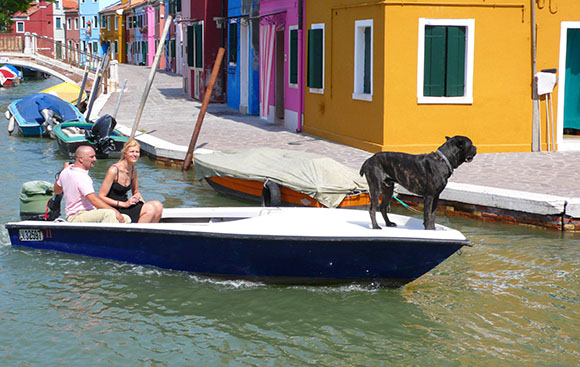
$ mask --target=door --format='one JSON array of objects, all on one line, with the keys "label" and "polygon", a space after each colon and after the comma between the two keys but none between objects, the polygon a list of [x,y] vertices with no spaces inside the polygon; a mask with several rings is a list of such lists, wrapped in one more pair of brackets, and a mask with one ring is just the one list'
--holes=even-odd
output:
[{"label": "door", "polygon": [[240,112],[248,114],[248,103],[249,81],[249,43],[248,45],[249,37],[249,26],[247,21],[242,20],[240,30],[240,104],[239,108]]},{"label": "door", "polygon": [[276,38],[275,45],[276,43],[275,64],[275,71],[276,75],[275,80],[275,118],[283,121],[285,112],[284,101],[284,91],[285,87],[284,80],[285,63],[284,56],[284,30],[276,32]]},{"label": "door", "polygon": [[563,126],[565,130],[564,134],[580,135],[580,123],[580,29],[576,28],[568,28],[567,33],[566,58],[565,77],[564,106],[564,121]]}]

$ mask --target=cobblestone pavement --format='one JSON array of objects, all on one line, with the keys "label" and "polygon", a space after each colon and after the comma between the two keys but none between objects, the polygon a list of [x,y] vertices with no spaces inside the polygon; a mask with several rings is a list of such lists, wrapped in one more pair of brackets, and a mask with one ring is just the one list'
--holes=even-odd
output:
[{"label": "cobblestone pavement", "polygon": [[[568,197],[580,198],[580,152],[542,152],[540,153],[518,153],[478,154],[472,162],[459,167],[451,178],[452,182],[463,183]],[[306,134],[288,131],[283,126],[266,122],[257,117],[243,115],[223,104],[211,104],[204,120],[196,147],[217,150],[237,149],[255,147],[270,147],[311,152],[330,157],[354,169],[358,169],[362,163],[371,153],[358,149],[335,143]],[[157,72],[139,124],[138,130],[175,144],[188,146],[202,103],[188,99],[184,96],[181,77],[162,72]],[[123,78],[128,80],[117,116],[117,123],[132,128],[150,70],[147,67],[119,64],[119,78],[122,84]],[[113,114],[118,100],[118,93],[113,93],[100,113]]]}]

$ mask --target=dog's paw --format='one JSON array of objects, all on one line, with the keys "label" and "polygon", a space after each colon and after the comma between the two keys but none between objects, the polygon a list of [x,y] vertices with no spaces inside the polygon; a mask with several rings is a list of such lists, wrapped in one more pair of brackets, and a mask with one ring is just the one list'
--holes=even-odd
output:
[{"label": "dog's paw", "polygon": [[372,228],[373,229],[380,229],[378,230],[382,229],[380,226],[376,225],[377,226],[373,225]]},{"label": "dog's paw", "polygon": [[393,222],[390,222],[386,223],[386,226],[391,227],[396,227],[397,225],[397,224]]}]

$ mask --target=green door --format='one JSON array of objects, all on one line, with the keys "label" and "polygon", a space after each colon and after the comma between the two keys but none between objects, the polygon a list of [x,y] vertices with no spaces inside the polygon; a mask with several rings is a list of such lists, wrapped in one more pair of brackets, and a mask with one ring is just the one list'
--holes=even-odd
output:
[{"label": "green door", "polygon": [[580,29],[567,29],[567,44],[565,77],[564,112],[564,128],[580,129]]}]

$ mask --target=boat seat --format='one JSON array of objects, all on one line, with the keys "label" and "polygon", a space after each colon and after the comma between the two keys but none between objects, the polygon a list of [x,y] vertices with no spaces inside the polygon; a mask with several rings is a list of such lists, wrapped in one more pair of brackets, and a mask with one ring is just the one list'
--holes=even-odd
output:
[{"label": "boat seat", "polygon": [[63,129],[62,128],[62,132],[69,137],[82,136],[84,136],[84,129],[83,129],[76,127],[68,127]]}]

